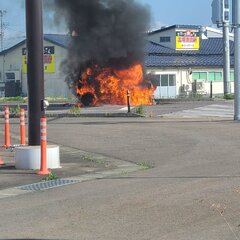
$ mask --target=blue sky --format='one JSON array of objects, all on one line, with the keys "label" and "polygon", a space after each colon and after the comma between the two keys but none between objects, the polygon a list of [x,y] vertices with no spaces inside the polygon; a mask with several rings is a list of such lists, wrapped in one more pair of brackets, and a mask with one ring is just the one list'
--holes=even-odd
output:
[{"label": "blue sky", "polygon": [[212,0],[136,0],[141,3],[149,5],[151,9],[152,15],[152,26],[154,27],[170,25],[179,24],[194,24],[207,26],[211,25],[211,17],[212,11],[211,6]]},{"label": "blue sky", "polygon": [[[152,29],[156,29],[162,26],[172,25],[177,24],[194,24],[207,26],[211,25],[211,4],[212,0],[150,0],[134,0],[142,4],[147,5],[150,7],[152,15],[151,16],[152,19],[151,26]],[[25,25],[24,4],[24,0],[0,0],[0,10],[6,10],[7,12],[4,17],[4,21],[6,22],[5,33],[5,39],[4,46],[7,47],[8,43],[10,43],[9,39],[15,42],[22,38],[25,34]],[[49,27],[45,23],[45,32],[50,32],[50,29],[56,32],[60,29],[54,29]]]}]

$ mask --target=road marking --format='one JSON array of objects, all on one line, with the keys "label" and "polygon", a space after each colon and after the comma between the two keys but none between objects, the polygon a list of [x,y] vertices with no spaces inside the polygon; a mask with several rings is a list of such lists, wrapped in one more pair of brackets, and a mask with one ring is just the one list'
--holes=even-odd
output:
[{"label": "road marking", "polygon": [[168,114],[159,115],[157,116],[166,117],[216,117],[229,118],[233,118],[234,114],[234,111],[233,106],[222,105],[212,104],[214,105],[210,105],[202,107],[175,112]]},{"label": "road marking", "polygon": [[[122,107],[124,108],[120,108],[119,111],[128,111],[128,107]],[[135,108],[134,107],[130,107],[131,110]]]}]

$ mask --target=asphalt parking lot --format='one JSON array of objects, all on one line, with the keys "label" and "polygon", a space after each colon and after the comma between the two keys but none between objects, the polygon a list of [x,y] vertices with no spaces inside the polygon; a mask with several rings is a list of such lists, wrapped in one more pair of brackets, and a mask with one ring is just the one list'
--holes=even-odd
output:
[{"label": "asphalt parking lot", "polygon": [[[24,238],[37,239],[133,239],[178,239],[182,240],[199,239],[217,240],[222,239],[239,239],[240,234],[239,225],[239,206],[240,172],[239,151],[240,139],[239,134],[240,124],[229,118],[213,117],[190,118],[176,117],[156,117],[152,116],[145,118],[101,117],[97,118],[81,117],[76,118],[56,117],[48,120],[48,138],[49,142],[68,148],[95,154],[108,158],[138,165],[142,164],[146,166],[145,170],[138,170],[133,172],[121,171],[113,175],[107,175],[84,182],[59,188],[0,199],[1,213],[5,220],[0,224],[1,238]],[[178,108],[176,103],[170,107],[166,113],[187,110]],[[18,126],[16,118],[11,129],[17,136]],[[69,164],[67,157],[70,155],[65,154],[62,161]],[[156,112],[163,112],[160,106],[154,106]],[[74,175],[82,168],[73,167]],[[223,105],[227,104],[231,108],[231,103],[224,101]],[[0,174],[0,179],[4,179],[6,174]],[[206,104],[200,106],[196,104],[193,108],[206,106]],[[21,174],[14,176],[20,180]],[[94,162],[100,165],[104,162]],[[106,165],[101,170],[106,171]]]}]

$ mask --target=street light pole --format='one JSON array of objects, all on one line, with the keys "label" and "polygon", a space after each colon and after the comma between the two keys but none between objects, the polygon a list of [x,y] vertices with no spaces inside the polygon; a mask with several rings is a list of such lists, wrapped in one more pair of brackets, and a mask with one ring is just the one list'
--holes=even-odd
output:
[{"label": "street light pole", "polygon": [[[1,43],[1,53],[4,49],[4,28],[5,24],[3,18],[4,18],[4,14],[8,13],[5,11],[7,10],[0,10],[0,33],[1,37],[0,35],[1,39],[0,37]],[[2,65],[1,80],[1,82],[5,82],[5,53],[3,56]]]},{"label": "street light pole", "polygon": [[26,22],[27,44],[27,71],[28,93],[28,131],[29,145],[35,146],[40,144],[40,120],[42,113],[41,102],[44,98],[44,81],[43,58],[43,35],[42,12],[42,0],[26,0]]},{"label": "street light pole", "polygon": [[3,51],[4,45],[3,47],[3,43],[4,37],[3,39],[4,35],[4,27],[5,25],[3,19],[5,13],[6,15],[6,11],[4,10],[0,10],[0,28],[1,42],[1,51]]},{"label": "street light pole", "polygon": [[239,95],[240,87],[240,4],[239,0],[233,0],[234,20],[233,18],[234,32],[234,93],[235,97],[234,104],[234,119],[239,121],[240,119],[240,93]]},{"label": "street light pole", "polygon": [[223,25],[223,32],[224,50],[224,72],[223,70],[224,76],[224,96],[230,94],[231,90],[230,89],[230,50],[229,33],[229,22],[224,22]]}]

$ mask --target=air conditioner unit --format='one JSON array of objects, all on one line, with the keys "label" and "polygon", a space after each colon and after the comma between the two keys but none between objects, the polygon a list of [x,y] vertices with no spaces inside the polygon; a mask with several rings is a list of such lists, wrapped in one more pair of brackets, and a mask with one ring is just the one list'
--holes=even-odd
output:
[{"label": "air conditioner unit", "polygon": [[204,89],[204,82],[200,81],[202,82],[196,82],[196,90],[199,91],[204,91],[205,87]]},{"label": "air conditioner unit", "polygon": [[20,81],[20,71],[6,71],[5,74],[6,83],[8,81],[13,81],[17,82],[15,81]]},{"label": "air conditioner unit", "polygon": [[192,86],[189,84],[183,84],[182,87],[182,91],[184,92],[188,92],[192,90]]}]

